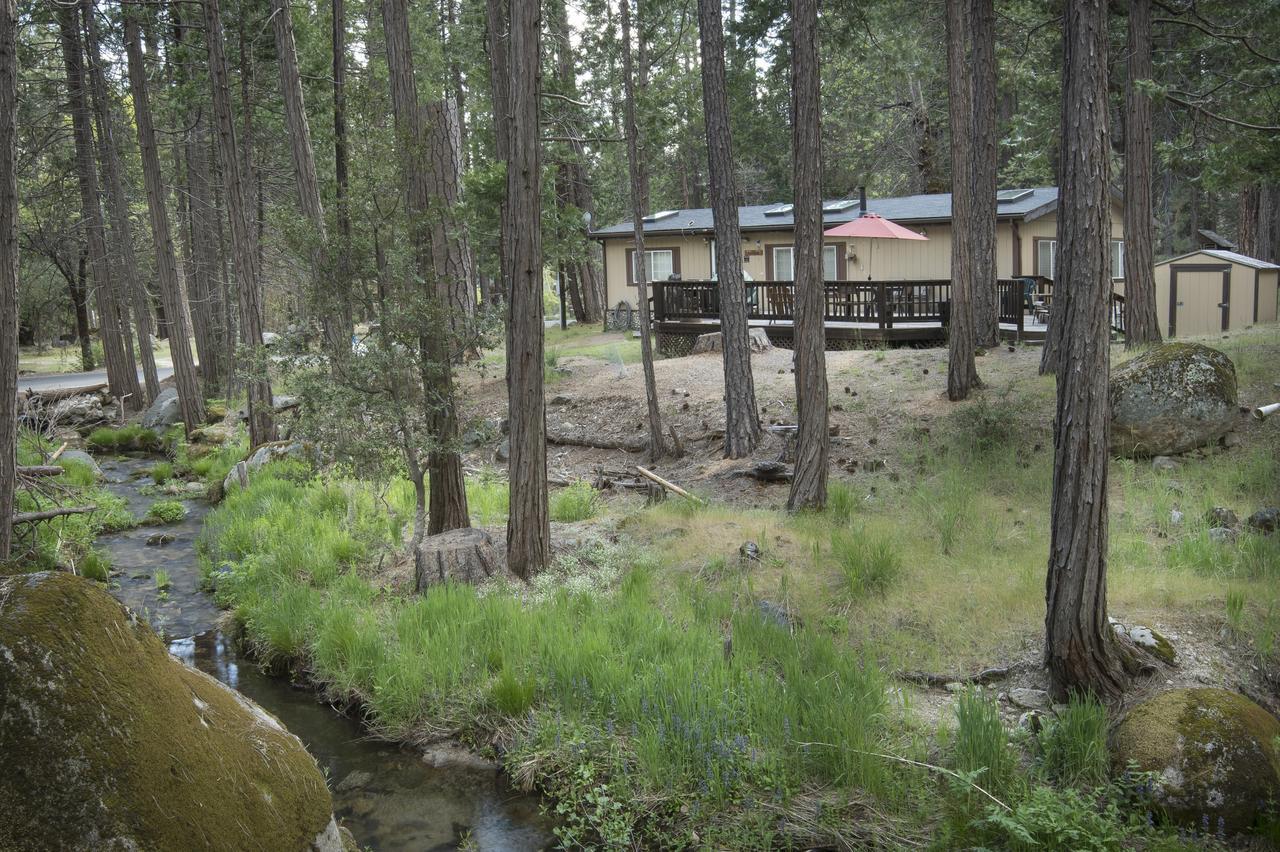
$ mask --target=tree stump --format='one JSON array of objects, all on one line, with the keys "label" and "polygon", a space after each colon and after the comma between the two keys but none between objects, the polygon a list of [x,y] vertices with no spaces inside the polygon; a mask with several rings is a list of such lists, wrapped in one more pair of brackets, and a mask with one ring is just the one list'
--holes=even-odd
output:
[{"label": "tree stump", "polygon": [[474,528],[460,528],[424,538],[418,548],[415,559],[416,588],[419,592],[432,585],[445,582],[470,583],[480,582],[502,571],[503,563],[501,551],[487,532]]}]

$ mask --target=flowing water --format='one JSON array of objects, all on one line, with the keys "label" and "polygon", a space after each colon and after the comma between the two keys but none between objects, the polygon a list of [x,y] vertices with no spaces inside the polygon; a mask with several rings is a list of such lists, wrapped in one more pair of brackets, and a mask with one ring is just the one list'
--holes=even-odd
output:
[{"label": "flowing water", "polygon": [[[527,850],[544,848],[550,844],[548,825],[539,813],[539,799],[514,791],[499,773],[477,769],[432,767],[419,753],[369,738],[359,722],[344,717],[317,701],[314,693],[262,673],[254,663],[241,657],[234,644],[215,627],[221,613],[210,595],[202,590],[194,543],[209,507],[202,499],[183,500],[189,514],[181,523],[144,527],[100,537],[97,543],[119,573],[113,577],[113,593],[129,607],[146,617],[178,658],[238,690],[270,711],[304,742],[329,779],[336,815],[353,833],[362,848],[381,850],[455,850],[465,841],[482,850]],[[131,512],[141,518],[159,497],[142,493],[151,480],[142,476],[153,462],[147,459],[107,460],[101,464],[109,490],[125,499]],[[156,587],[156,572],[167,572],[170,587],[162,594]],[[173,537],[165,544],[147,544],[156,533]]]}]

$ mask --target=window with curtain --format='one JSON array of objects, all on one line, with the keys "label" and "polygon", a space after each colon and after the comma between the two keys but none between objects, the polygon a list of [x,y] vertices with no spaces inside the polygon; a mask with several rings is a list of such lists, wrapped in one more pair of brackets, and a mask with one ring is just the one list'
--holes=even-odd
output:
[{"label": "window with curtain", "polygon": [[[1055,278],[1056,266],[1057,240],[1040,240],[1036,243],[1037,247],[1036,274],[1051,279]],[[1110,240],[1111,276],[1113,280],[1122,280],[1124,276],[1124,240]]]},{"label": "window with curtain", "polygon": [[[672,250],[667,249],[645,250],[645,270],[647,282],[667,280],[674,273],[673,256]],[[636,280],[635,256],[633,251],[632,256],[632,283]]]},{"label": "window with curtain", "polygon": [[[794,280],[794,263],[793,246],[774,246],[773,251],[773,279],[780,281],[789,281]],[[836,246],[823,246],[823,276],[825,281],[833,281],[838,279],[838,250]]]},{"label": "window with curtain", "polygon": [[1115,280],[1120,280],[1124,279],[1124,244],[1122,240],[1111,240],[1111,277]]}]

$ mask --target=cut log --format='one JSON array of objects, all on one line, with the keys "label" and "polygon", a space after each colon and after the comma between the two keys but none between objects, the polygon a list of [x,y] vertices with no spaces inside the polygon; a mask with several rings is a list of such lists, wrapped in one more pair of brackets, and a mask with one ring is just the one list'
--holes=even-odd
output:
[{"label": "cut log", "polygon": [[54,477],[58,476],[66,471],[60,466],[54,465],[39,465],[35,466],[18,466],[17,471],[19,476],[31,478]]},{"label": "cut log", "polygon": [[487,532],[474,528],[460,528],[424,538],[415,555],[416,589],[421,591],[433,585],[446,582],[477,583],[502,572],[504,565],[501,551]]}]

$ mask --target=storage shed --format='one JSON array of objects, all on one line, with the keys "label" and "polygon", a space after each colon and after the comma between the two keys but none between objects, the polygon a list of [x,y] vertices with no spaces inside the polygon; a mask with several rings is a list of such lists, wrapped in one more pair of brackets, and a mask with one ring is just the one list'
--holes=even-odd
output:
[{"label": "storage shed", "polygon": [[1204,249],[1163,261],[1155,265],[1155,280],[1157,312],[1165,337],[1202,335],[1242,329],[1255,323],[1277,322],[1277,304],[1280,286],[1280,266],[1227,250]]}]

